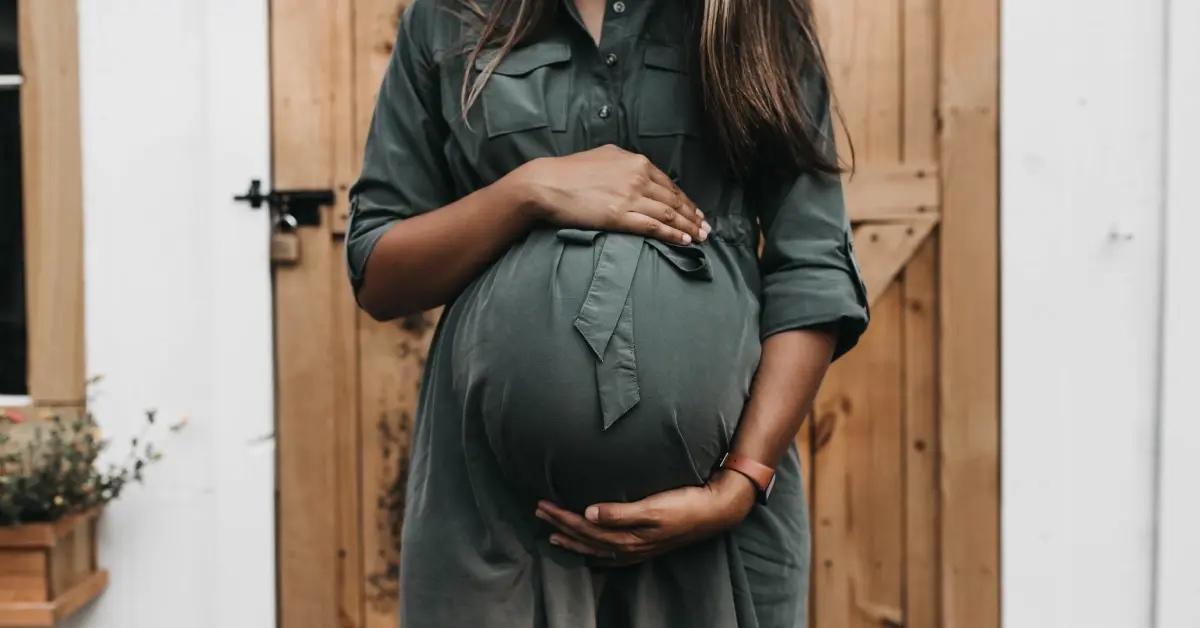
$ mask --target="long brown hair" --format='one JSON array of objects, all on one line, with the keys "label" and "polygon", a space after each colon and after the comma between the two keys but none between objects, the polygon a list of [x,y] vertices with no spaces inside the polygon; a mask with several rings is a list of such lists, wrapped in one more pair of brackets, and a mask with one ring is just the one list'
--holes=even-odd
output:
[{"label": "long brown hair", "polygon": [[[686,2],[698,18],[692,28],[696,35],[704,107],[733,170],[742,174],[761,169],[813,171],[835,174],[843,171],[835,150],[822,118],[836,110],[824,54],[817,36],[811,0],[675,0]],[[493,70],[509,51],[550,23],[561,0],[487,0],[486,10],[475,0],[459,0],[460,14],[474,22],[475,42],[467,48],[466,74],[460,97],[464,113],[476,102]],[[498,49],[482,70],[472,77],[475,61],[485,49]]]}]

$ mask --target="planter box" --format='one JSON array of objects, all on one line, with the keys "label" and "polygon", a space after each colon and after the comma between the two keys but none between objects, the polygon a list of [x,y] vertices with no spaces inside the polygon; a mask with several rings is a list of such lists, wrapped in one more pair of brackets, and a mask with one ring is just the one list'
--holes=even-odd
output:
[{"label": "planter box", "polygon": [[107,571],[97,569],[95,531],[99,510],[69,516],[57,522],[30,524],[14,527],[0,527],[0,628],[52,627],[101,593],[107,583]]}]

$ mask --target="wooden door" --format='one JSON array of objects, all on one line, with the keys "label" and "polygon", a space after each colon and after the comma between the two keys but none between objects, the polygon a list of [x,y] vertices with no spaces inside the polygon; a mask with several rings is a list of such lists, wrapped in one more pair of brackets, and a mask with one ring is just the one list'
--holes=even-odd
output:
[{"label": "wooden door", "polygon": [[[816,0],[840,102],[858,154],[858,171],[848,182],[847,195],[875,319],[861,346],[834,368],[800,437],[806,460],[814,525],[813,627],[822,628],[879,626],[995,628],[999,625],[998,576],[996,132],[998,0]],[[279,543],[281,620],[283,627],[394,627],[396,618],[398,532],[404,498],[402,480],[419,379],[436,313],[379,324],[356,310],[346,281],[341,249],[347,209],[344,195],[356,172],[376,89],[388,60],[402,0],[272,0],[273,100],[276,186],[334,189],[338,199],[318,228],[301,229],[301,261],[276,268],[279,441]]]},{"label": "wooden door", "polygon": [[904,626],[910,628],[999,626],[999,566],[997,140],[998,3],[993,0],[849,0],[815,0],[835,87],[856,154],[856,172],[847,179],[847,199],[872,308],[872,324],[859,347],[833,368],[799,440],[806,454],[814,537],[812,626],[823,628]]},{"label": "wooden door", "polygon": [[393,0],[271,0],[273,145],[276,188],[332,189],[336,205],[322,208],[321,225],[296,229],[301,254],[297,263],[275,265],[278,406],[280,623],[288,628],[396,627],[397,547],[403,495],[403,470],[422,362],[436,316],[435,312],[380,324],[356,309],[347,279],[342,248],[347,215],[346,192],[359,170],[366,130],[404,3]]}]

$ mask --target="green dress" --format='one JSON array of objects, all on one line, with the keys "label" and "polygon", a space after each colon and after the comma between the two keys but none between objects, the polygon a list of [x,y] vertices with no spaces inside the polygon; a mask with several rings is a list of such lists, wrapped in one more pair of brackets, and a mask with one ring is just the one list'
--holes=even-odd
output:
[{"label": "green dress", "polygon": [[[791,628],[805,626],[809,565],[809,529],[797,455],[793,446],[780,466],[771,502],[755,508],[736,529],[640,565],[608,571],[601,597],[594,599],[587,559],[547,544],[548,528],[533,516],[536,500],[543,497],[577,511],[597,501],[629,501],[678,486],[702,484],[733,438],[766,335],[785,330],[832,323],[838,329],[837,356],[852,347],[867,325],[866,295],[854,257],[839,179],[825,175],[739,180],[725,169],[703,123],[683,1],[623,0],[608,3],[599,47],[592,41],[570,0],[563,0],[551,28],[507,54],[464,122],[458,102],[463,78],[464,25],[444,0],[416,0],[404,14],[370,129],[362,175],[352,190],[347,252],[352,284],[359,287],[370,251],[386,229],[409,216],[441,207],[497,179],[527,160],[614,144],[647,156],[695,200],[714,228],[708,241],[685,247],[631,235],[543,226],[531,231],[467,286],[444,310],[427,363],[412,442],[401,553],[401,624],[406,628],[483,627],[512,628]],[[825,91],[814,88],[813,101],[829,129]]]}]

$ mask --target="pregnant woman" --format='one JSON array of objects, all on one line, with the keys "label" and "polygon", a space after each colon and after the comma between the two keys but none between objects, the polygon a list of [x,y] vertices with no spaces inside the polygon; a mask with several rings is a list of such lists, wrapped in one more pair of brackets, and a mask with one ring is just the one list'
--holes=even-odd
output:
[{"label": "pregnant woman", "polygon": [[412,444],[403,535],[401,623],[406,628],[789,628],[805,626],[809,563],[808,522],[794,437],[829,364],[854,345],[869,319],[842,199],[823,60],[806,0],[417,0],[405,11],[371,124],[362,175],[352,189],[347,246],[351,278],[359,304],[380,321],[445,304],[426,367]]}]

